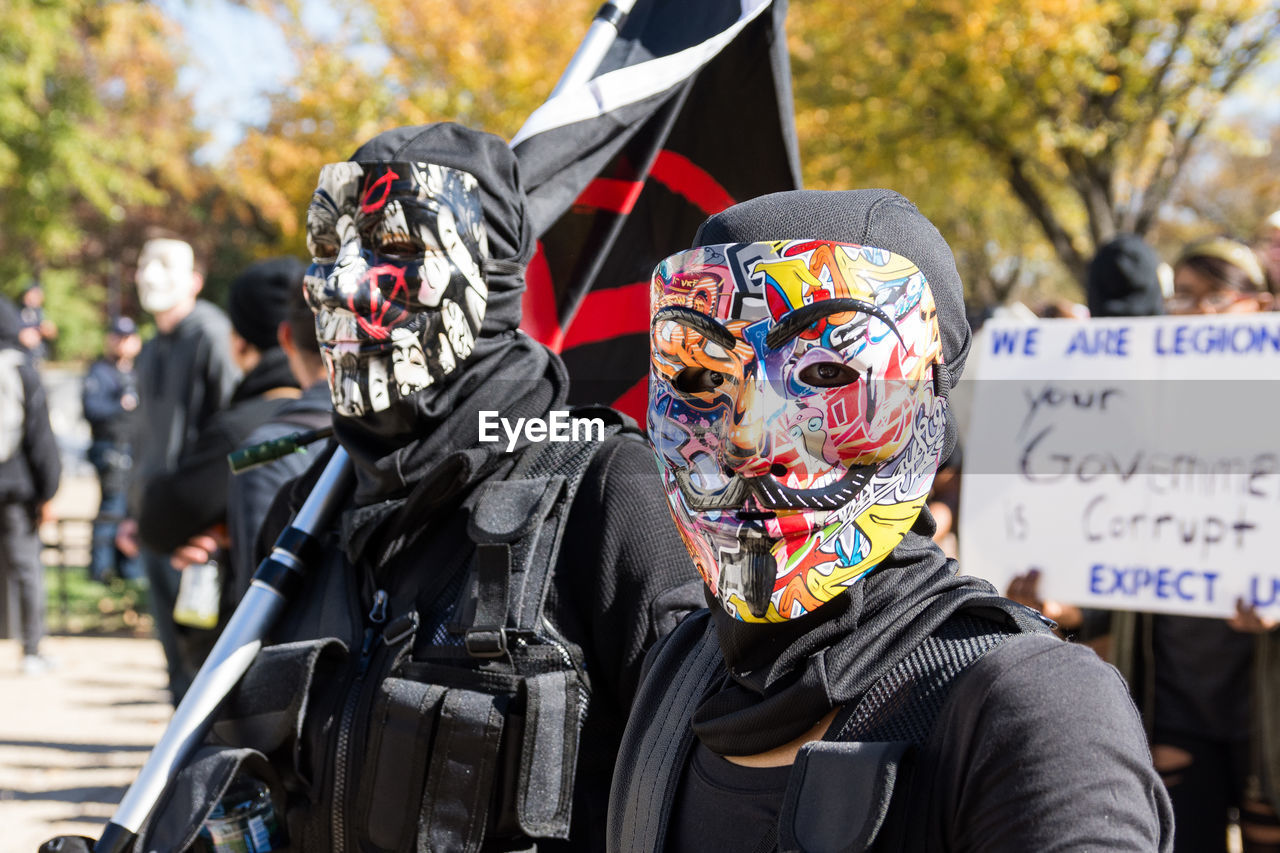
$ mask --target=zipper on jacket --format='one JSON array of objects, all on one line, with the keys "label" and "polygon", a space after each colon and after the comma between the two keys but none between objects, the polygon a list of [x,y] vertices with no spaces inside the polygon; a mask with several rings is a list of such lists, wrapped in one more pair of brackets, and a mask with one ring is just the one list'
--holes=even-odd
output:
[{"label": "zipper on jacket", "polygon": [[[371,625],[365,628],[360,657],[358,661],[355,675],[349,687],[339,728],[335,759],[335,775],[333,799],[333,811],[331,824],[333,839],[332,847],[333,853],[344,853],[346,846],[345,802],[348,770],[348,755],[355,713],[363,688],[363,684],[374,648],[374,642],[377,635]],[[375,625],[380,625],[386,619],[387,593],[380,589],[375,592],[373,605],[367,619]]]},{"label": "zipper on jacket", "polygon": [[577,692],[579,700],[578,709],[578,726],[580,734],[582,726],[585,722],[590,695],[584,670],[573,658],[565,644],[551,631],[548,624],[546,634],[546,640],[556,649],[567,668],[576,674]]}]

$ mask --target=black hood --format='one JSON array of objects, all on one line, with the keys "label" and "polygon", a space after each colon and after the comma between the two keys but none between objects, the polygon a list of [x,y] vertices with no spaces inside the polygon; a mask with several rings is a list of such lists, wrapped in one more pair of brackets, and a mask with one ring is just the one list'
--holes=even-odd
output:
[{"label": "black hood", "polygon": [[355,463],[357,478],[356,502],[362,509],[347,521],[353,540],[379,548],[375,540],[385,540],[385,554],[404,544],[396,531],[404,526],[395,521],[407,506],[416,508],[418,523],[427,510],[424,504],[439,503],[466,490],[506,457],[499,445],[478,443],[477,422],[479,410],[493,410],[525,417],[541,416],[564,401],[565,371],[556,356],[518,331],[526,267],[536,247],[515,157],[501,138],[448,122],[386,131],[357,148],[350,159],[356,162],[397,161],[425,162],[464,171],[477,178],[491,258],[483,266],[489,293],[484,320],[472,354],[445,380],[395,402],[388,410],[357,417],[334,417],[336,435]]},{"label": "black hood", "polygon": [[889,189],[862,189],[847,191],[796,190],[766,195],[734,206],[704,221],[695,236],[693,247],[725,243],[807,239],[827,240],[883,248],[913,261],[927,279],[936,303],[945,366],[952,384],[961,376],[972,336],[964,307],[963,286],[950,248],[936,227],[908,199]]},{"label": "black hood", "polygon": [[[889,189],[864,189],[845,191],[796,190],[769,194],[734,206],[705,220],[695,236],[693,247],[727,243],[806,239],[829,240],[889,250],[914,262],[927,279],[937,307],[944,364],[940,366],[939,392],[945,396],[961,375],[971,343],[971,332],[964,305],[963,286],[950,248],[936,227],[908,199]],[[942,457],[947,458],[959,438],[953,418],[948,418],[946,442]]]},{"label": "black hood", "polygon": [[1087,277],[1087,300],[1090,314],[1095,317],[1129,317],[1163,315],[1163,296],[1158,274],[1159,258],[1153,249],[1140,237],[1134,234],[1123,234],[1103,246],[1089,265]]},{"label": "black hood", "polygon": [[526,214],[526,200],[514,154],[500,137],[452,123],[397,128],[380,134],[357,148],[349,159],[356,162],[393,161],[427,162],[467,172],[478,180],[491,258],[484,266],[488,291],[488,300],[480,336],[485,337],[516,329],[520,322],[525,269],[536,248],[531,222]]}]

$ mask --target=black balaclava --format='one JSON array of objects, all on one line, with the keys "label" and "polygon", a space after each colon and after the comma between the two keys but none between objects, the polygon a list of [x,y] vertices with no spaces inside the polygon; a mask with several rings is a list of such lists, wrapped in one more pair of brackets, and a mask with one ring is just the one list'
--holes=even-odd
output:
[{"label": "black balaclava", "polygon": [[[397,547],[395,530],[418,519],[510,458],[502,444],[478,442],[478,410],[495,410],[502,417],[540,417],[563,401],[568,379],[558,358],[528,337],[518,333],[525,269],[536,248],[515,157],[500,137],[448,122],[385,131],[359,147],[350,157],[357,163],[388,162],[424,163],[459,170],[473,176],[477,182],[488,245],[488,259],[481,265],[488,293],[482,324],[470,354],[445,378],[392,403],[391,408],[355,417],[335,416],[335,431],[357,466],[356,504],[363,508],[348,520],[348,550],[354,555],[369,546],[387,556]],[[404,523],[385,523],[392,513]]]},{"label": "black balaclava", "polygon": [[1129,317],[1163,315],[1163,296],[1158,274],[1160,260],[1154,250],[1140,237],[1134,234],[1122,234],[1100,248],[1089,266],[1087,276],[1087,303],[1092,317]]},{"label": "black balaclava", "polygon": [[[693,718],[694,732],[707,747],[720,754],[751,755],[779,746],[806,732],[832,708],[852,703],[966,601],[996,594],[986,581],[956,575],[957,567],[930,540],[935,525],[925,509],[913,528],[873,573],[812,613],[786,623],[762,625],[738,621],[714,604],[711,611],[730,676],[700,706]],[[732,207],[706,221],[696,235],[694,246],[793,239],[829,240],[882,248],[914,261],[929,282],[936,304],[945,365],[937,379],[939,392],[946,393],[962,372],[970,341],[961,281],[949,248],[937,229],[907,199],[888,189],[838,191],[792,191],[764,196]]]}]

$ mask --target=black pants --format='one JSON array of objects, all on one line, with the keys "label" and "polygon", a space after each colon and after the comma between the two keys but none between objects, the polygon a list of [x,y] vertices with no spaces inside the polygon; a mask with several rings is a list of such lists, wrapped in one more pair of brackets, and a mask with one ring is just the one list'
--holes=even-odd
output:
[{"label": "black pants", "polygon": [[1151,744],[1175,747],[1189,754],[1190,762],[1187,766],[1160,771],[1172,801],[1175,820],[1174,853],[1213,853],[1226,850],[1226,836],[1230,810],[1241,808],[1250,771],[1249,743],[1247,739],[1225,742],[1200,738],[1179,733],[1156,732]]},{"label": "black pants", "polygon": [[139,558],[125,558],[115,546],[115,539],[120,520],[127,516],[127,490],[131,458],[128,445],[96,440],[89,447],[88,458],[98,475],[101,497],[97,518],[93,522],[91,555],[89,569],[90,577],[101,582],[117,577],[133,580],[145,577]]},{"label": "black pants", "polygon": [[11,613],[15,610],[7,599],[16,598],[21,638],[24,654],[35,655],[43,637],[45,608],[44,569],[40,559],[41,544],[39,539],[36,519],[27,504],[0,503],[0,583],[6,587],[6,610]]},{"label": "black pants", "polygon": [[[181,701],[212,648],[220,632],[221,626],[214,630],[205,630],[178,624],[174,621],[173,612],[181,580],[181,572],[173,568],[167,555],[158,554],[144,548],[140,554],[149,582],[149,595],[156,633],[165,653],[172,701],[175,706]],[[224,621],[230,610],[224,602],[222,614]]]}]

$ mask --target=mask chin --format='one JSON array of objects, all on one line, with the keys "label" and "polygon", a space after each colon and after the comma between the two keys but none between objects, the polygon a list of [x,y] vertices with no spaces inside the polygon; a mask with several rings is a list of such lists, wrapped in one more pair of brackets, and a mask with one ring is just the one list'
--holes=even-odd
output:
[{"label": "mask chin", "polygon": [[139,303],[144,310],[151,314],[161,313],[171,309],[178,304],[178,295],[177,288],[171,286],[165,287],[147,286],[140,288]]},{"label": "mask chin", "polygon": [[321,353],[326,365],[335,412],[344,417],[362,417],[390,410],[396,402],[433,386],[434,380],[426,365],[425,355],[418,337],[412,334],[396,335],[388,344],[376,346],[344,344],[322,345]]}]

